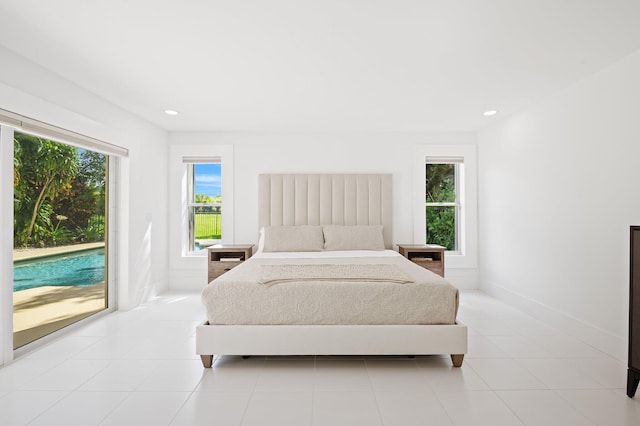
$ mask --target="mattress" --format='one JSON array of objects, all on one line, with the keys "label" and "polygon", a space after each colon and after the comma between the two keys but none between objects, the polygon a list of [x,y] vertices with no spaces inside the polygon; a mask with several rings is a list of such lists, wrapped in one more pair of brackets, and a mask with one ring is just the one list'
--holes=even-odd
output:
[{"label": "mattress", "polygon": [[[212,281],[201,293],[209,324],[224,325],[362,325],[455,324],[458,305],[458,290],[442,277],[413,263],[393,250],[378,251],[341,251],[274,253],[259,253]],[[403,276],[408,276],[412,282],[356,281],[351,280],[313,281],[289,281],[267,286],[258,282],[263,265],[394,265],[402,271]]]}]

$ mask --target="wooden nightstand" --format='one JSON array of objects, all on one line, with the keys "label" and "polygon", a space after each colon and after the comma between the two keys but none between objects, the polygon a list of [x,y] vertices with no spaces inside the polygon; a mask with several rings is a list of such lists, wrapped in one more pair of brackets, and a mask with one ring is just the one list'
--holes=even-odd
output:
[{"label": "wooden nightstand", "polygon": [[208,263],[208,282],[209,282],[223,274],[252,256],[252,250],[255,245],[239,245],[219,244],[207,247]]},{"label": "wooden nightstand", "polygon": [[444,277],[444,263],[445,257],[444,253],[446,248],[442,246],[433,244],[398,244],[399,253],[411,261]]}]

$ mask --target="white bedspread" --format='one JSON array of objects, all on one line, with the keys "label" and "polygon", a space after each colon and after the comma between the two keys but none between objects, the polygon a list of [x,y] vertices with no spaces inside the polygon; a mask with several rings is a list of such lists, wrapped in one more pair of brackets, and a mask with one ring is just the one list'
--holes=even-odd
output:
[{"label": "white bedspread", "polygon": [[[209,323],[224,325],[291,324],[346,325],[369,324],[454,324],[456,316],[458,303],[458,290],[441,277],[409,261],[396,252],[389,251],[288,253],[259,253],[210,283],[202,292]],[[387,264],[395,265],[415,282],[403,284],[378,282],[318,281],[302,282],[296,281],[267,286],[257,283],[261,265],[288,264],[295,265],[320,263],[372,265]],[[350,252],[352,256],[342,255]]]}]

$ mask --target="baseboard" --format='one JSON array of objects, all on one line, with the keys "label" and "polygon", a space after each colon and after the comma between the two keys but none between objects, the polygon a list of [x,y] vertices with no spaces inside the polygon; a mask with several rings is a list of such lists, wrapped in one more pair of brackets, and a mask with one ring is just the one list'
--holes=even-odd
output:
[{"label": "baseboard", "polygon": [[626,338],[618,336],[534,300],[495,284],[483,283],[480,288],[484,292],[528,314],[538,320],[549,325],[582,341],[626,364],[628,355]]}]

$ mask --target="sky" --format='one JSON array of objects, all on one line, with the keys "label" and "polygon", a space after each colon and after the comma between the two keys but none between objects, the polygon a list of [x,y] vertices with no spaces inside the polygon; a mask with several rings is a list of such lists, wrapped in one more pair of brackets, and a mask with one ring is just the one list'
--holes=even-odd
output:
[{"label": "sky", "polygon": [[221,194],[221,164],[194,164],[195,174],[195,194],[201,194],[208,195],[213,197]]}]

